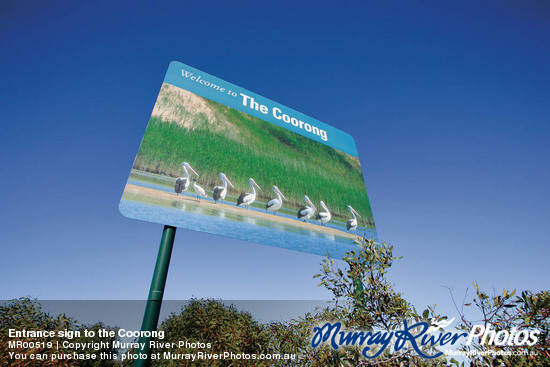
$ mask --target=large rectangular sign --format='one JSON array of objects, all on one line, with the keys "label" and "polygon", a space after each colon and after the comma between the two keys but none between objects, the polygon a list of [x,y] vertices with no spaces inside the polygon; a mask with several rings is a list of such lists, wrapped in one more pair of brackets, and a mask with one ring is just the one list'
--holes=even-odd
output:
[{"label": "large rectangular sign", "polygon": [[330,252],[331,257],[341,258],[345,252],[355,248],[353,241],[358,235],[376,239],[375,227],[354,140],[350,135],[285,106],[178,62],[172,62],[169,67],[123,193],[119,207],[122,214],[131,218],[216,234],[321,255]]}]

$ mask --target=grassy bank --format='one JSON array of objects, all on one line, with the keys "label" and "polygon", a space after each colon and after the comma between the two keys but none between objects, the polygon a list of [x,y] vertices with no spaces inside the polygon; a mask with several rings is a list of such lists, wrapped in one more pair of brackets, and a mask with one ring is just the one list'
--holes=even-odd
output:
[{"label": "grassy bank", "polygon": [[[362,222],[373,226],[372,215],[358,161],[353,157],[320,143],[238,111],[205,99],[212,110],[216,112],[217,125],[228,123],[238,130],[238,135],[230,137],[216,130],[203,114],[191,115],[195,121],[192,128],[185,128],[172,121],[166,121],[152,116],[134,165],[135,169],[166,175],[174,178],[182,175],[181,163],[186,160],[200,175],[199,184],[208,188],[221,184],[217,175],[223,171],[237,188],[235,192],[249,192],[248,178],[252,176],[262,188],[259,194],[263,201],[275,197],[271,187],[276,184],[287,198],[286,207],[298,208],[304,205],[303,196],[308,195],[317,206],[320,200],[325,201],[332,213],[343,220],[351,217],[346,205],[352,205],[363,217]],[[191,113],[185,110],[187,119]]]}]

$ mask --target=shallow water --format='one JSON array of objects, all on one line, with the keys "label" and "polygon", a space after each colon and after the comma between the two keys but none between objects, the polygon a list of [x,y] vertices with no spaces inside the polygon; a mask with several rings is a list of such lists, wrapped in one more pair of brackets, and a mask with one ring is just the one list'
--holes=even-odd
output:
[{"label": "shallow water", "polygon": [[[297,220],[295,214],[288,210],[292,214],[279,213],[276,217],[284,217],[296,220],[296,225],[279,222],[239,213],[229,210],[234,204],[229,203],[203,206],[198,201],[180,200],[162,197],[154,197],[146,195],[125,195],[120,203],[120,211],[127,217],[199,231],[236,238],[268,245],[326,256],[328,250],[332,258],[342,258],[346,252],[358,248],[350,238],[329,233],[322,233],[322,226],[316,231],[300,227],[301,222]],[[128,183],[160,191],[172,193],[172,189],[158,181],[154,182],[141,180],[139,176],[133,175]],[[376,231],[364,228],[360,228],[354,233],[360,236],[364,234],[368,238],[376,238]],[[328,227],[345,231],[344,223],[330,222]],[[251,207],[249,212],[265,212],[265,210]],[[185,197],[196,198],[193,193],[185,192]]]}]

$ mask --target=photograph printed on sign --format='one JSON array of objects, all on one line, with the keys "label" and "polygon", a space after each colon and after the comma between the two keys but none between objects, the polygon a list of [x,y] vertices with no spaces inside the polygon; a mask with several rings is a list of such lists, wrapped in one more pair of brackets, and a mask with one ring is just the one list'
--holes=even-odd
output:
[{"label": "photograph printed on sign", "polygon": [[[377,238],[373,218],[358,158],[289,130],[165,82],[162,86],[133,166],[120,205],[121,213],[131,218],[216,234],[320,255],[330,253],[331,257],[342,258],[346,252],[357,248],[353,241],[358,237]],[[325,132],[317,127],[307,125],[313,133],[322,136]]]}]

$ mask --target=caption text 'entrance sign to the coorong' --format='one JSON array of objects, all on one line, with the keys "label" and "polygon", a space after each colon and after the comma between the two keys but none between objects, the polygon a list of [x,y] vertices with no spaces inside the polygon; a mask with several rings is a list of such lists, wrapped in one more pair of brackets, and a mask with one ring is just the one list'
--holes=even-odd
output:
[{"label": "caption text 'entrance sign to the coorong'", "polygon": [[119,206],[122,214],[131,218],[237,238],[274,246],[322,255],[329,251],[332,257],[341,258],[345,252],[355,248],[353,241],[357,236],[376,237],[373,218],[354,141],[351,136],[301,113],[181,63],[171,62],[133,166]]}]

